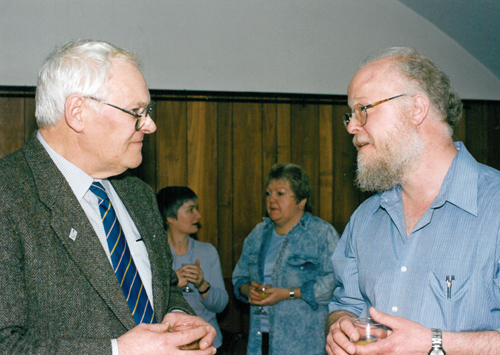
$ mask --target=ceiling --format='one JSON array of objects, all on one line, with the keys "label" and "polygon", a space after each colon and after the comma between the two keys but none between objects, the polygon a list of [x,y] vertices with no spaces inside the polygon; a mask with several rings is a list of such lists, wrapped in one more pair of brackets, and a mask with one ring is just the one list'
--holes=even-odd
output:
[{"label": "ceiling", "polygon": [[493,73],[496,77],[500,79],[500,0],[398,0],[403,4],[410,8],[433,24],[453,39],[472,55]]}]

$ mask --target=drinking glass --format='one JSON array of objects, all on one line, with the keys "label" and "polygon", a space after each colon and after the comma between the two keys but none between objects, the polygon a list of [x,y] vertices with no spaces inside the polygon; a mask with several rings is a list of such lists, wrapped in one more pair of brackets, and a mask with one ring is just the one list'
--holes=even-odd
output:
[{"label": "drinking glass", "polygon": [[[193,293],[194,291],[189,285],[189,281],[186,286],[182,287],[181,289],[183,293]],[[182,267],[188,265],[193,265],[189,263],[184,263],[183,262]]]},{"label": "drinking glass", "polygon": [[[272,286],[268,284],[262,284],[255,288],[255,289],[260,295],[262,299],[264,299],[268,297],[270,295],[267,293],[262,292],[269,289],[272,287]],[[264,308],[263,306],[259,306],[257,310],[253,312],[255,313],[253,314],[266,315],[268,314]]]},{"label": "drinking glass", "polygon": [[[183,350],[199,350],[200,348],[199,346],[200,340],[199,338],[191,343],[179,346],[178,349]],[[175,332],[192,329],[192,327],[186,324],[177,324],[177,325],[173,327],[171,326],[169,327],[168,332]]]},{"label": "drinking glass", "polygon": [[358,341],[355,342],[355,344],[360,345],[366,345],[370,343],[375,342],[381,339],[386,338],[387,334],[387,327],[374,321],[373,319],[369,318],[357,318],[353,320],[353,323],[360,336]]}]

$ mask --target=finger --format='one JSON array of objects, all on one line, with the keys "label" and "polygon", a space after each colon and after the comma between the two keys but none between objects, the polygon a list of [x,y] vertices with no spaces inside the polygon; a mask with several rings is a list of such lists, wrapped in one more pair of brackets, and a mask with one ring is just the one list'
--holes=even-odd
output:
[{"label": "finger", "polygon": [[375,320],[378,323],[385,325],[391,328],[397,328],[398,324],[397,317],[394,317],[382,312],[377,310],[373,307],[372,306],[369,310],[370,315],[374,321]]},{"label": "finger", "polygon": [[332,333],[330,333],[327,338],[326,350],[327,350],[328,355],[349,355],[348,353],[337,344],[335,342],[333,339],[333,337]]},{"label": "finger", "polygon": [[255,282],[252,281],[251,284],[251,289],[255,289],[259,287],[259,284]]},{"label": "finger", "polygon": [[[191,328],[187,325],[180,324],[180,330],[176,330],[175,326],[171,327],[170,331],[173,331],[172,335],[175,337],[175,341],[178,345],[176,346],[186,345],[198,340],[200,340],[205,337],[209,331],[208,326],[196,326]],[[204,349],[211,345],[211,343],[207,345],[207,341],[205,341],[205,345]],[[182,329],[186,327],[189,329]],[[202,346],[200,341],[200,347]]]},{"label": "finger", "polygon": [[200,266],[200,262],[199,259],[196,259],[195,265],[198,267]]},{"label": "finger", "polygon": [[332,338],[333,338],[334,348],[338,349],[335,353],[336,354],[340,353],[339,352],[338,350],[341,350],[340,355],[343,351],[344,352],[348,354],[355,354],[356,352],[356,345],[350,341],[347,337],[341,330],[338,329],[334,330]]},{"label": "finger", "polygon": [[[201,339],[200,342],[200,349],[205,349],[211,346],[215,337],[216,333],[214,328],[210,326],[204,326],[205,334]],[[201,325],[200,328],[202,327]]]}]

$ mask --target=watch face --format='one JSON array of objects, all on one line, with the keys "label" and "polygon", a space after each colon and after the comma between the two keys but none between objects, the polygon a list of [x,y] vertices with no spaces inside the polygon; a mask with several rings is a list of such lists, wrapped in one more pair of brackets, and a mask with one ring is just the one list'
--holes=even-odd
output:
[{"label": "watch face", "polygon": [[429,355],[446,355],[446,354],[443,349],[439,349],[433,348],[429,353]]}]

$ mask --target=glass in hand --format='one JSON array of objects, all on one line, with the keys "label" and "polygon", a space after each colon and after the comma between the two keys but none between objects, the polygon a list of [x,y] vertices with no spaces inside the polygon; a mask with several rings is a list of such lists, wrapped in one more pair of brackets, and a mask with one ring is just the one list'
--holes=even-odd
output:
[{"label": "glass in hand", "polygon": [[[181,289],[183,293],[192,293],[195,291],[189,286],[189,282],[185,285],[187,286],[182,287]],[[193,265],[188,263],[183,263],[182,266],[183,267],[189,265]]]},{"label": "glass in hand", "polygon": [[[269,295],[270,294],[263,292],[271,288],[273,286],[266,284],[262,284],[257,287],[254,288],[259,294],[262,300],[263,299],[267,298]],[[266,315],[268,314],[264,308],[263,306],[259,306],[258,309],[253,312],[255,314],[262,315]]]},{"label": "glass in hand", "polygon": [[355,327],[359,334],[359,339],[354,344],[361,345],[366,345],[373,342],[386,338],[387,334],[387,327],[374,321],[373,319],[369,318],[357,318],[352,320]]}]

